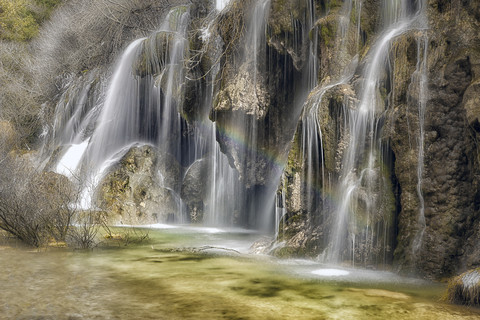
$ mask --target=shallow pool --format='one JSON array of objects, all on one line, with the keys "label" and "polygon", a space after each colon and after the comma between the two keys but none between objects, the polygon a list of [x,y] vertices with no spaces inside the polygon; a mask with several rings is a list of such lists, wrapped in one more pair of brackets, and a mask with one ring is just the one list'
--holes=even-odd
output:
[{"label": "shallow pool", "polygon": [[399,277],[393,273],[333,267],[306,260],[279,260],[268,257],[248,254],[248,246],[259,237],[256,233],[240,230],[177,227],[150,229],[151,243],[126,247],[113,245],[86,251],[76,251],[64,249],[35,250],[3,244],[0,248],[0,319],[417,319],[480,319],[479,310],[445,304],[439,301],[444,289],[443,285]]}]

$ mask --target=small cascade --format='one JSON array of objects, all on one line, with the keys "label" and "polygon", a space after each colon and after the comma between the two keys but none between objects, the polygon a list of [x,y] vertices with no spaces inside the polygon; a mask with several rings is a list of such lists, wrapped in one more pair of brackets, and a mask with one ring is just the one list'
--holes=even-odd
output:
[{"label": "small cascade", "polygon": [[209,167],[208,169],[210,173],[209,190],[206,203],[207,204],[204,221],[207,224],[211,226],[233,226],[239,217],[239,205],[238,200],[242,199],[238,185],[238,172],[233,169],[230,165],[226,155],[222,153],[219,146],[216,141],[216,126],[214,122],[211,126],[211,139],[210,144],[213,148],[213,155],[209,159]]},{"label": "small cascade", "polygon": [[413,253],[416,254],[421,247],[426,225],[425,214],[425,204],[422,189],[423,180],[424,160],[425,134],[424,125],[425,119],[425,115],[428,93],[427,59],[428,41],[428,37],[426,32],[424,31],[421,37],[417,41],[417,63],[416,70],[412,77],[412,84],[418,87],[418,116],[419,122],[418,151],[417,174],[417,191],[419,202],[418,230],[413,240],[413,246],[412,244]]},{"label": "small cascade", "polygon": [[[335,43],[335,51],[337,54],[333,64],[338,67],[333,73],[333,77],[328,79],[314,89],[304,107],[301,123],[301,147],[303,166],[303,175],[305,178],[307,192],[304,201],[310,220],[314,214],[317,216],[326,209],[325,205],[326,191],[329,187],[326,177],[325,160],[321,119],[319,113],[325,94],[334,88],[348,82],[351,78],[358,63],[358,59],[355,48],[353,54],[351,46],[347,40],[352,32],[358,36],[358,25],[351,23],[352,8],[358,3],[350,0],[344,2],[338,13],[337,29],[336,39],[343,39]],[[316,82],[311,82],[312,88],[316,85]],[[317,222],[324,224],[324,218]],[[315,39],[311,42],[316,43],[319,39]]]},{"label": "small cascade", "polygon": [[[82,206],[89,208],[96,205],[90,198],[94,188],[101,180],[104,174],[134,147],[142,145],[152,145],[160,150],[162,159],[173,159],[182,166],[193,161],[191,152],[185,152],[189,147],[190,141],[184,132],[188,131],[186,122],[182,117],[182,99],[181,85],[184,80],[184,57],[187,43],[186,34],[189,18],[188,6],[180,6],[172,9],[159,30],[148,37],[135,40],[125,50],[116,66],[103,99],[99,98],[92,100],[104,87],[97,84],[99,76],[91,71],[89,79],[84,79],[80,86],[69,86],[59,101],[52,144],[69,146],[57,163],[55,171],[71,176],[81,174],[85,185],[85,190],[82,196]],[[177,185],[161,185],[175,204],[181,216],[183,209]],[[165,169],[165,161],[160,161],[160,170]],[[152,179],[160,180],[157,176]]]},{"label": "small cascade", "polygon": [[232,0],[215,0],[215,6],[216,10],[220,11],[224,9],[230,2]]},{"label": "small cascade", "polygon": [[183,79],[183,61],[186,42],[185,34],[188,23],[188,12],[185,7],[178,7],[171,11],[158,32],[148,38],[137,39],[128,46],[119,62],[107,92],[107,96],[87,151],[88,165],[94,167],[98,167],[124,147],[133,143],[151,143],[155,145],[159,144],[180,162],[184,161],[181,151],[183,141],[181,139],[182,127],[187,126],[180,116],[181,106],[177,90]]},{"label": "small cascade", "polygon": [[[335,219],[330,238],[330,245],[328,249],[327,262],[336,263],[351,259],[353,265],[357,259],[365,264],[374,248],[374,244],[381,240],[375,236],[373,228],[378,228],[382,225],[386,231],[389,219],[389,214],[384,198],[388,192],[388,184],[382,170],[382,164],[384,160],[383,149],[380,136],[382,126],[381,116],[385,108],[380,91],[381,86],[380,82],[383,76],[391,42],[397,37],[414,28],[418,28],[419,13],[408,14],[407,1],[386,1],[383,15],[384,31],[373,45],[368,54],[364,74],[363,85],[359,95],[360,99],[355,109],[348,110],[348,130],[349,134],[348,145],[343,156],[342,165],[337,192],[340,202],[335,211]],[[381,221],[380,225],[376,225],[375,221]]]},{"label": "small cascade", "polygon": [[[259,0],[248,10],[245,22],[245,34],[239,49],[239,60],[235,64],[240,74],[234,81],[242,81],[238,90],[245,90],[243,96],[250,100],[240,102],[241,106],[237,105],[231,107],[240,109],[240,112],[234,112],[225,119],[221,113],[215,113],[213,119],[216,123],[215,129],[223,148],[227,148],[231,158],[229,160],[220,150],[220,146],[214,146],[214,160],[211,166],[214,170],[214,179],[212,183],[210,192],[211,198],[209,213],[211,215],[225,214],[216,212],[223,209],[233,213],[236,223],[251,228],[265,230],[273,227],[273,221],[266,221],[273,216],[274,204],[272,200],[269,208],[265,208],[265,203],[274,197],[277,185],[258,188],[257,180],[259,173],[257,167],[265,155],[260,152],[259,141],[259,133],[264,129],[258,127],[265,115],[265,102],[261,99],[266,95],[265,88],[265,74],[267,70],[266,59],[266,27],[270,6],[270,0]],[[263,177],[267,185],[273,181],[273,177]],[[229,166],[235,166],[237,173],[230,172]],[[234,194],[226,195],[226,190]],[[229,87],[219,89],[227,91]]]},{"label": "small cascade", "polygon": [[141,121],[137,112],[138,108],[132,107],[138,104],[138,82],[132,75],[132,66],[140,52],[141,46],[145,38],[141,38],[133,42],[128,46],[119,62],[109,87],[104,105],[88,149],[88,165],[95,169],[102,167],[105,161],[109,159],[127,144],[130,144],[138,139],[139,126],[135,124]]}]

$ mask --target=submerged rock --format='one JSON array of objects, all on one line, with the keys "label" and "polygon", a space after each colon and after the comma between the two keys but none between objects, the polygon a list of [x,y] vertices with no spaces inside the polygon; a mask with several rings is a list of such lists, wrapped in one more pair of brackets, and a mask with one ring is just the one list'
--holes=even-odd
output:
[{"label": "submerged rock", "polygon": [[480,268],[468,271],[450,280],[448,288],[446,294],[446,300],[452,303],[459,304],[480,306]]}]

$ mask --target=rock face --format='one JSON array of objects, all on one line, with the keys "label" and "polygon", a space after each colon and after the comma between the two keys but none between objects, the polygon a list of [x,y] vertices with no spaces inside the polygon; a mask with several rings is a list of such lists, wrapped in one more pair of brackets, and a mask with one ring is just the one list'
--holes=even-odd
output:
[{"label": "rock face", "polygon": [[[474,244],[478,242],[478,173],[479,163],[477,146],[475,142],[477,133],[475,113],[475,100],[473,92],[477,90],[480,60],[478,50],[480,25],[478,20],[479,6],[470,1],[459,1],[449,7],[441,1],[430,1],[427,12],[430,24],[428,35],[428,96],[425,118],[425,157],[422,189],[425,205],[425,225],[420,246],[414,253],[413,240],[419,229],[417,201],[410,172],[416,160],[415,155],[407,149],[405,133],[399,130],[392,134],[392,144],[396,157],[396,173],[401,190],[398,245],[396,251],[396,261],[402,269],[413,270],[427,276],[443,277],[480,264],[480,258]],[[398,97],[399,104],[407,103],[403,111],[398,107],[395,125],[405,128],[413,119],[414,127],[419,115],[409,115],[407,110],[411,110],[407,91],[407,98]],[[410,42],[399,56],[409,56],[408,51],[414,51],[415,43]],[[455,10],[459,10],[463,18],[461,22],[456,18]]]},{"label": "rock face", "polygon": [[138,146],[130,149],[127,153],[120,161],[103,179],[99,186],[97,193],[97,206],[108,213],[111,221],[117,223],[133,225],[163,222],[172,222],[181,221],[181,211],[177,200],[173,191],[162,186],[159,180],[158,173],[158,164],[159,158],[157,154],[158,150],[150,146]]},{"label": "rock face", "polygon": [[[240,177],[249,189],[268,184],[268,174],[277,168],[275,162],[286,158],[291,138],[295,130],[295,121],[291,120],[299,117],[301,109],[296,101],[299,97],[298,88],[305,84],[302,74],[305,70],[308,41],[300,41],[296,43],[282,43],[280,39],[296,32],[307,38],[308,29],[293,29],[292,25],[286,22],[281,10],[286,10],[298,2],[290,1],[280,4],[280,1],[265,2],[265,7],[262,2],[242,1],[235,1],[229,10],[219,17],[219,34],[224,44],[225,57],[222,61],[214,103],[211,118],[216,122],[220,133],[217,137],[222,150],[229,158],[232,165],[240,173]],[[303,4],[293,10],[294,18],[300,19],[307,27],[308,8]],[[265,26],[260,26],[266,17]],[[265,28],[271,31],[265,35]]]},{"label": "rock face", "polygon": [[[389,56],[390,63],[380,81],[378,111],[382,156],[373,174],[379,184],[367,193],[356,187],[356,227],[349,229],[358,245],[359,260],[371,264],[393,263],[401,272],[418,273],[426,277],[441,278],[480,264],[478,247],[479,235],[478,150],[475,142],[479,131],[478,118],[479,30],[479,5],[470,1],[455,1],[448,5],[443,1],[432,0],[425,4],[425,14],[429,22],[428,31],[408,31],[392,40]],[[349,111],[356,108],[361,90],[362,74],[367,62],[360,60],[357,68],[348,66],[345,61],[354,61],[355,49],[359,57],[365,57],[382,28],[381,9],[377,1],[364,1],[359,28],[362,38],[355,39],[356,32],[341,26],[342,20],[337,18],[346,10],[341,4],[327,8],[323,3],[317,3],[317,11],[326,12],[315,24],[318,35],[319,86],[311,93],[304,107],[304,113],[315,105],[316,116],[321,132],[316,132],[318,143],[311,153],[305,152],[305,142],[313,137],[305,128],[309,127],[304,116],[299,123],[278,195],[284,198],[286,214],[280,228],[279,240],[286,242],[282,254],[297,255],[298,251],[316,257],[327,248],[334,219],[331,215],[337,205],[329,195],[337,189],[336,185],[341,177],[342,160],[349,143],[350,129],[344,125]],[[364,228],[357,223],[362,220],[362,204],[372,200],[373,195],[377,212],[368,212],[368,224],[373,225],[370,232],[372,243],[355,231]],[[425,51],[428,82],[423,123],[419,112],[420,100],[420,68]],[[328,84],[340,78],[342,71],[354,70],[354,75],[348,82],[328,88]],[[419,142],[423,133],[423,162]],[[356,19],[353,11],[350,17],[352,22]],[[419,180],[418,168],[423,171]],[[338,37],[341,29],[345,37]]]}]

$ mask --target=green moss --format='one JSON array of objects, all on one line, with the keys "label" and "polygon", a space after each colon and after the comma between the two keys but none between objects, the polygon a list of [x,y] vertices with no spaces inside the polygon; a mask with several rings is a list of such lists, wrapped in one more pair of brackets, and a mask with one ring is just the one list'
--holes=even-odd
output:
[{"label": "green moss", "polygon": [[320,28],[320,34],[321,38],[326,46],[333,46],[335,38],[336,30],[335,26],[332,24],[322,24]]},{"label": "green moss", "polygon": [[0,0],[0,38],[4,40],[23,41],[29,40],[35,36],[38,31],[38,25],[27,6],[28,4],[26,0]]},{"label": "green moss", "polygon": [[0,0],[0,39],[12,41],[27,41],[33,38],[38,33],[39,25],[49,18],[52,12],[61,1],[62,0]]},{"label": "green moss", "polygon": [[301,169],[303,158],[301,151],[301,147],[300,140],[301,135],[299,130],[297,130],[296,134],[295,134],[291,149],[288,157],[288,161],[286,169],[285,169],[287,174],[292,176],[297,172],[301,170]]}]

